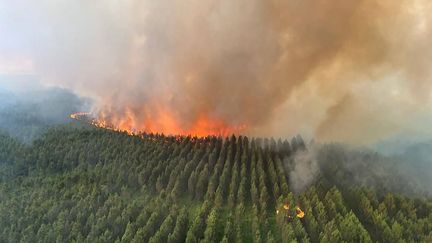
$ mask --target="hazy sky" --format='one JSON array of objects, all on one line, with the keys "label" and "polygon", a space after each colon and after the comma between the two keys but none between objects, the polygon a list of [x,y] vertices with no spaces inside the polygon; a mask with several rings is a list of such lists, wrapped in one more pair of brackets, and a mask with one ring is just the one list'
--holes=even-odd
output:
[{"label": "hazy sky", "polygon": [[432,50],[429,46],[432,41],[431,6],[430,0],[335,0],[170,0],[93,0],[0,0],[0,86],[26,86],[38,80],[43,84],[66,87],[97,100],[94,110],[108,117],[128,116],[138,130],[151,122],[156,126],[166,127],[166,113],[179,126],[186,129],[196,124],[203,115],[231,126],[247,125],[246,133],[253,135],[283,137],[301,133],[322,141],[337,140],[363,144],[400,135],[418,137],[431,136],[432,106]]}]

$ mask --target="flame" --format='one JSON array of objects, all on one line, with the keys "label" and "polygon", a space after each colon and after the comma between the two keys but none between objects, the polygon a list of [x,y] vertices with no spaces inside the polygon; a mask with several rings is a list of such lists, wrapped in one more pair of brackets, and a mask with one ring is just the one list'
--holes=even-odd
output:
[{"label": "flame", "polygon": [[296,208],[296,216],[301,219],[304,218],[305,214],[303,210],[298,206]]},{"label": "flame", "polygon": [[[304,212],[300,207],[301,206],[296,206],[295,209],[296,210],[295,213],[297,218],[301,219],[305,217],[305,213]],[[282,205],[282,208],[285,210],[286,214],[285,214],[288,219],[292,219],[293,215],[292,216],[288,210],[290,209],[290,205],[286,203],[287,204]],[[278,208],[276,211],[276,214],[279,214],[280,212],[280,210]]]},{"label": "flame", "polygon": [[245,125],[231,125],[221,119],[211,118],[205,113],[200,114],[195,118],[189,126],[182,126],[171,112],[162,109],[155,114],[146,113],[143,121],[134,116],[134,113],[127,109],[123,116],[115,116],[102,112],[96,116],[92,113],[86,112],[80,112],[71,114],[70,117],[76,120],[85,120],[96,127],[125,132],[130,134],[147,133],[159,133],[169,135],[177,135],[186,136],[190,135],[195,137],[218,136],[228,136],[234,134],[241,134],[246,130],[247,126]]}]

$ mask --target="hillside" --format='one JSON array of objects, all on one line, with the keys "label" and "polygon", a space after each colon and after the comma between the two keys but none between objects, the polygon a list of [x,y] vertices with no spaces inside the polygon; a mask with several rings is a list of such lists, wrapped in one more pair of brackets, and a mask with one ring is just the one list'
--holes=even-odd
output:
[{"label": "hillside", "polygon": [[[355,179],[331,147],[318,154],[336,162],[323,167],[305,187],[294,189],[292,181],[296,155],[308,150],[299,136],[291,141],[276,141],[272,139],[250,139],[246,137],[231,137],[227,139],[212,137],[206,138],[176,137],[148,134],[134,136],[102,129],[60,127],[50,130],[30,145],[24,144],[6,135],[0,135],[0,242],[294,242],[432,242],[432,200],[393,193],[366,183],[365,187],[349,186],[347,182]],[[399,178],[384,178],[384,184]],[[372,165],[376,160],[372,157],[367,157]]]}]

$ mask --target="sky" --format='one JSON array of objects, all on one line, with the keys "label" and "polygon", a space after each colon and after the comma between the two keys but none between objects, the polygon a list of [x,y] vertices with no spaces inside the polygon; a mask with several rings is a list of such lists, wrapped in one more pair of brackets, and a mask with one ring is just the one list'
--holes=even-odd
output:
[{"label": "sky", "polygon": [[427,0],[338,0],[329,2],[325,0],[200,0],[142,1],[134,0],[38,0],[0,0],[0,87],[30,89],[38,85],[63,87],[95,100],[93,112],[100,117],[135,130],[151,129],[169,133],[195,131],[197,127],[210,131],[228,127],[247,135],[260,136],[286,137],[298,134],[321,141],[341,141],[356,144],[369,144],[388,139],[425,139],[431,136],[432,106],[432,49],[428,46],[432,39],[432,18],[428,14],[432,9],[432,3]]}]

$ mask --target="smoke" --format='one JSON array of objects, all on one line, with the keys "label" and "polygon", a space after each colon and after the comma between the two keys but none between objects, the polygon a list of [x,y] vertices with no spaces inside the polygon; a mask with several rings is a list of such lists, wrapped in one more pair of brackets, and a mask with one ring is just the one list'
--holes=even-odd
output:
[{"label": "smoke", "polygon": [[432,84],[430,67],[432,52],[429,47],[432,31],[430,12],[432,5],[428,0],[377,1],[369,0],[339,0],[330,2],[325,0],[244,0],[224,1],[208,0],[140,1],[136,0],[114,1],[21,0],[0,2],[0,72],[19,73],[21,67],[23,72],[36,74],[45,83],[71,88],[98,101],[93,109],[99,116],[125,128],[139,130],[153,130],[170,133],[194,131],[197,126],[209,132],[228,127],[249,135],[264,136],[289,136],[300,132],[323,141],[340,140],[356,143],[369,143],[415,127],[418,134],[428,131],[428,124],[412,125],[432,114],[431,88]]},{"label": "smoke", "polygon": [[293,191],[297,193],[301,193],[311,185],[317,182],[321,179],[326,183],[344,188],[348,188],[362,186],[375,188],[379,193],[395,192],[413,196],[425,195],[429,196],[432,195],[432,190],[430,190],[432,162],[430,158],[432,143],[421,143],[412,145],[401,151],[402,154],[390,156],[386,156],[372,150],[361,148],[356,148],[340,144],[311,144],[307,150],[299,151],[290,158],[285,159],[284,163],[289,174],[290,186]]},{"label": "smoke", "polygon": [[14,137],[19,139],[25,143],[29,143],[41,136],[49,127],[72,122],[68,115],[74,112],[87,108],[91,103],[91,101],[78,96],[70,91],[61,89],[49,89],[41,87],[34,88],[32,91],[27,90],[21,90],[14,86],[14,89],[0,87],[0,134],[5,132]]},{"label": "smoke", "polygon": [[284,160],[284,164],[288,166],[289,175],[289,179],[291,188],[295,193],[299,193],[305,190],[309,186],[317,180],[320,170],[316,155],[316,147],[312,146],[309,150],[302,150],[295,153],[292,158]]}]

